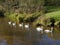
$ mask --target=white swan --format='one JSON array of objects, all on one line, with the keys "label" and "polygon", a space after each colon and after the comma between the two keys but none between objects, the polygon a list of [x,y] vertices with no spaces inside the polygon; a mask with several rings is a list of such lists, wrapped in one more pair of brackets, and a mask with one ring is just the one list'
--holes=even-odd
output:
[{"label": "white swan", "polygon": [[29,28],[29,24],[27,24],[23,27],[28,28]]},{"label": "white swan", "polygon": [[53,31],[53,27],[51,27],[51,30],[47,30],[49,29],[45,30],[46,33],[52,32]]},{"label": "white swan", "polygon": [[12,23],[13,26],[17,26],[16,25],[15,21],[14,23]]},{"label": "white swan", "polygon": [[38,27],[35,29],[39,32],[43,33],[43,28],[39,27]]},{"label": "white swan", "polygon": [[36,30],[38,31],[42,31],[43,29],[39,27],[37,27]]},{"label": "white swan", "polygon": [[18,25],[20,26],[18,27],[23,27],[23,23],[22,23]]},{"label": "white swan", "polygon": [[29,24],[27,24],[23,26],[25,27],[25,28],[29,30]]},{"label": "white swan", "polygon": [[10,21],[7,23],[10,25],[13,23]]}]

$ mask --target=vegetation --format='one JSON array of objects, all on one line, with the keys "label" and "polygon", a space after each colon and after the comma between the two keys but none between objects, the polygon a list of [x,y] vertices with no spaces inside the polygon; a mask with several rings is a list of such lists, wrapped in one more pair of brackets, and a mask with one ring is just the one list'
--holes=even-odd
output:
[{"label": "vegetation", "polygon": [[[27,22],[31,23],[35,25],[35,24],[40,23],[44,25],[46,25],[46,23],[51,24],[50,23],[50,18],[56,19],[54,20],[56,21],[55,24],[57,24],[60,20],[60,5],[59,7],[60,3],[60,0],[0,0],[1,4],[0,2],[0,10],[5,12],[5,16],[7,17],[14,22],[20,23],[21,22]],[[46,22],[46,21],[47,21],[48,22]]]}]

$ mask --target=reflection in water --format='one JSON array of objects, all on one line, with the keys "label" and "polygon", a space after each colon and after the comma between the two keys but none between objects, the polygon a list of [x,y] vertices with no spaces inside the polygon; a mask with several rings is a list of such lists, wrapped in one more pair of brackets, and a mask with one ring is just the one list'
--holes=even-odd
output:
[{"label": "reflection in water", "polygon": [[7,45],[6,40],[1,40],[0,43],[0,45]]},{"label": "reflection in water", "polygon": [[43,35],[42,39],[37,41],[35,41],[34,40],[33,45],[60,45],[60,40],[54,40],[50,38],[46,35]]},{"label": "reflection in water", "polygon": [[12,26],[7,24],[8,20],[7,21],[4,17],[4,19],[0,19],[0,45],[60,45],[60,35],[59,37],[60,31],[59,33],[57,32],[45,34],[40,34],[42,33],[35,31],[37,30],[28,30],[30,31],[23,29],[25,30],[21,30],[18,26],[17,24],[16,28]]}]

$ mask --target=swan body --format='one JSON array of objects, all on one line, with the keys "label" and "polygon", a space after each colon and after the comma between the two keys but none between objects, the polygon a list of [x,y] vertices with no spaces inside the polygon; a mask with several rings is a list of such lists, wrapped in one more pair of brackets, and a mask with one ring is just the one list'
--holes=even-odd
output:
[{"label": "swan body", "polygon": [[23,23],[18,25],[20,26],[18,27],[23,27]]},{"label": "swan body", "polygon": [[25,25],[25,28],[29,28],[29,25]]},{"label": "swan body", "polygon": [[25,24],[27,25],[24,25],[25,29],[29,30],[29,24]]},{"label": "swan body", "polygon": [[15,24],[17,23],[12,23],[13,26],[17,25]]},{"label": "swan body", "polygon": [[11,25],[11,21],[9,21],[8,24]]},{"label": "swan body", "polygon": [[37,27],[36,30],[39,31],[43,31],[43,29],[39,27]]},{"label": "swan body", "polygon": [[46,33],[52,32],[53,31],[53,27],[51,27],[51,30],[47,30],[49,29],[45,30]]},{"label": "swan body", "polygon": [[52,30],[47,30],[49,29],[45,30],[46,33],[52,32]]}]

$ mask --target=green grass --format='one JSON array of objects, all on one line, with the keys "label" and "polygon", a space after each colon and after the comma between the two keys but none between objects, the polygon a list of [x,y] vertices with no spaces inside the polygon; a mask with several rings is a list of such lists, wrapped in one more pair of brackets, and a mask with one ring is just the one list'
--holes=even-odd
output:
[{"label": "green grass", "polygon": [[54,12],[53,12],[45,14],[47,18],[48,17],[51,18],[51,17],[55,19],[56,21],[60,21],[60,11],[56,11]]},{"label": "green grass", "polygon": [[[42,15],[42,20],[46,19],[47,17],[47,19],[52,18],[53,18],[57,21],[55,22],[59,22],[60,20],[60,6],[46,6],[46,8],[48,12],[45,14],[44,15],[43,17]],[[7,15],[8,18],[13,21],[18,22],[19,22],[19,17],[24,18],[24,20],[26,20],[31,17],[35,17],[41,14],[39,13],[41,12],[34,12],[36,13],[28,14],[23,13],[25,14],[20,14],[20,12],[16,18],[16,13],[12,13]],[[40,20],[40,16],[32,23],[36,24],[34,23],[43,23],[45,22]],[[45,19],[45,17],[46,17],[46,18]]]},{"label": "green grass", "polygon": [[59,11],[60,10],[60,6],[45,6],[47,11],[50,12]]},{"label": "green grass", "polygon": [[32,17],[36,17],[40,15],[40,12],[34,12],[36,13],[29,14],[23,13],[25,14],[21,14],[19,13],[16,17],[16,13],[12,13],[7,15],[7,17],[11,20],[15,22],[20,20],[19,19],[19,18],[23,18],[23,20],[27,20],[27,19]]},{"label": "green grass", "polygon": [[[60,6],[45,6],[48,12],[44,14],[44,17],[43,15],[41,20],[39,18],[34,22],[38,23],[42,23],[44,26],[45,21],[44,23],[44,20],[46,20],[50,21],[47,19],[54,18],[56,22],[54,23],[57,24],[60,20]],[[51,24],[49,21],[48,24]],[[42,19],[43,21],[41,21]],[[46,23],[47,23],[47,22],[46,21]]]},{"label": "green grass", "polygon": [[60,6],[46,6],[48,10],[48,13],[45,14],[45,16],[47,19],[54,18],[56,22],[54,23],[57,24],[60,20]]}]

